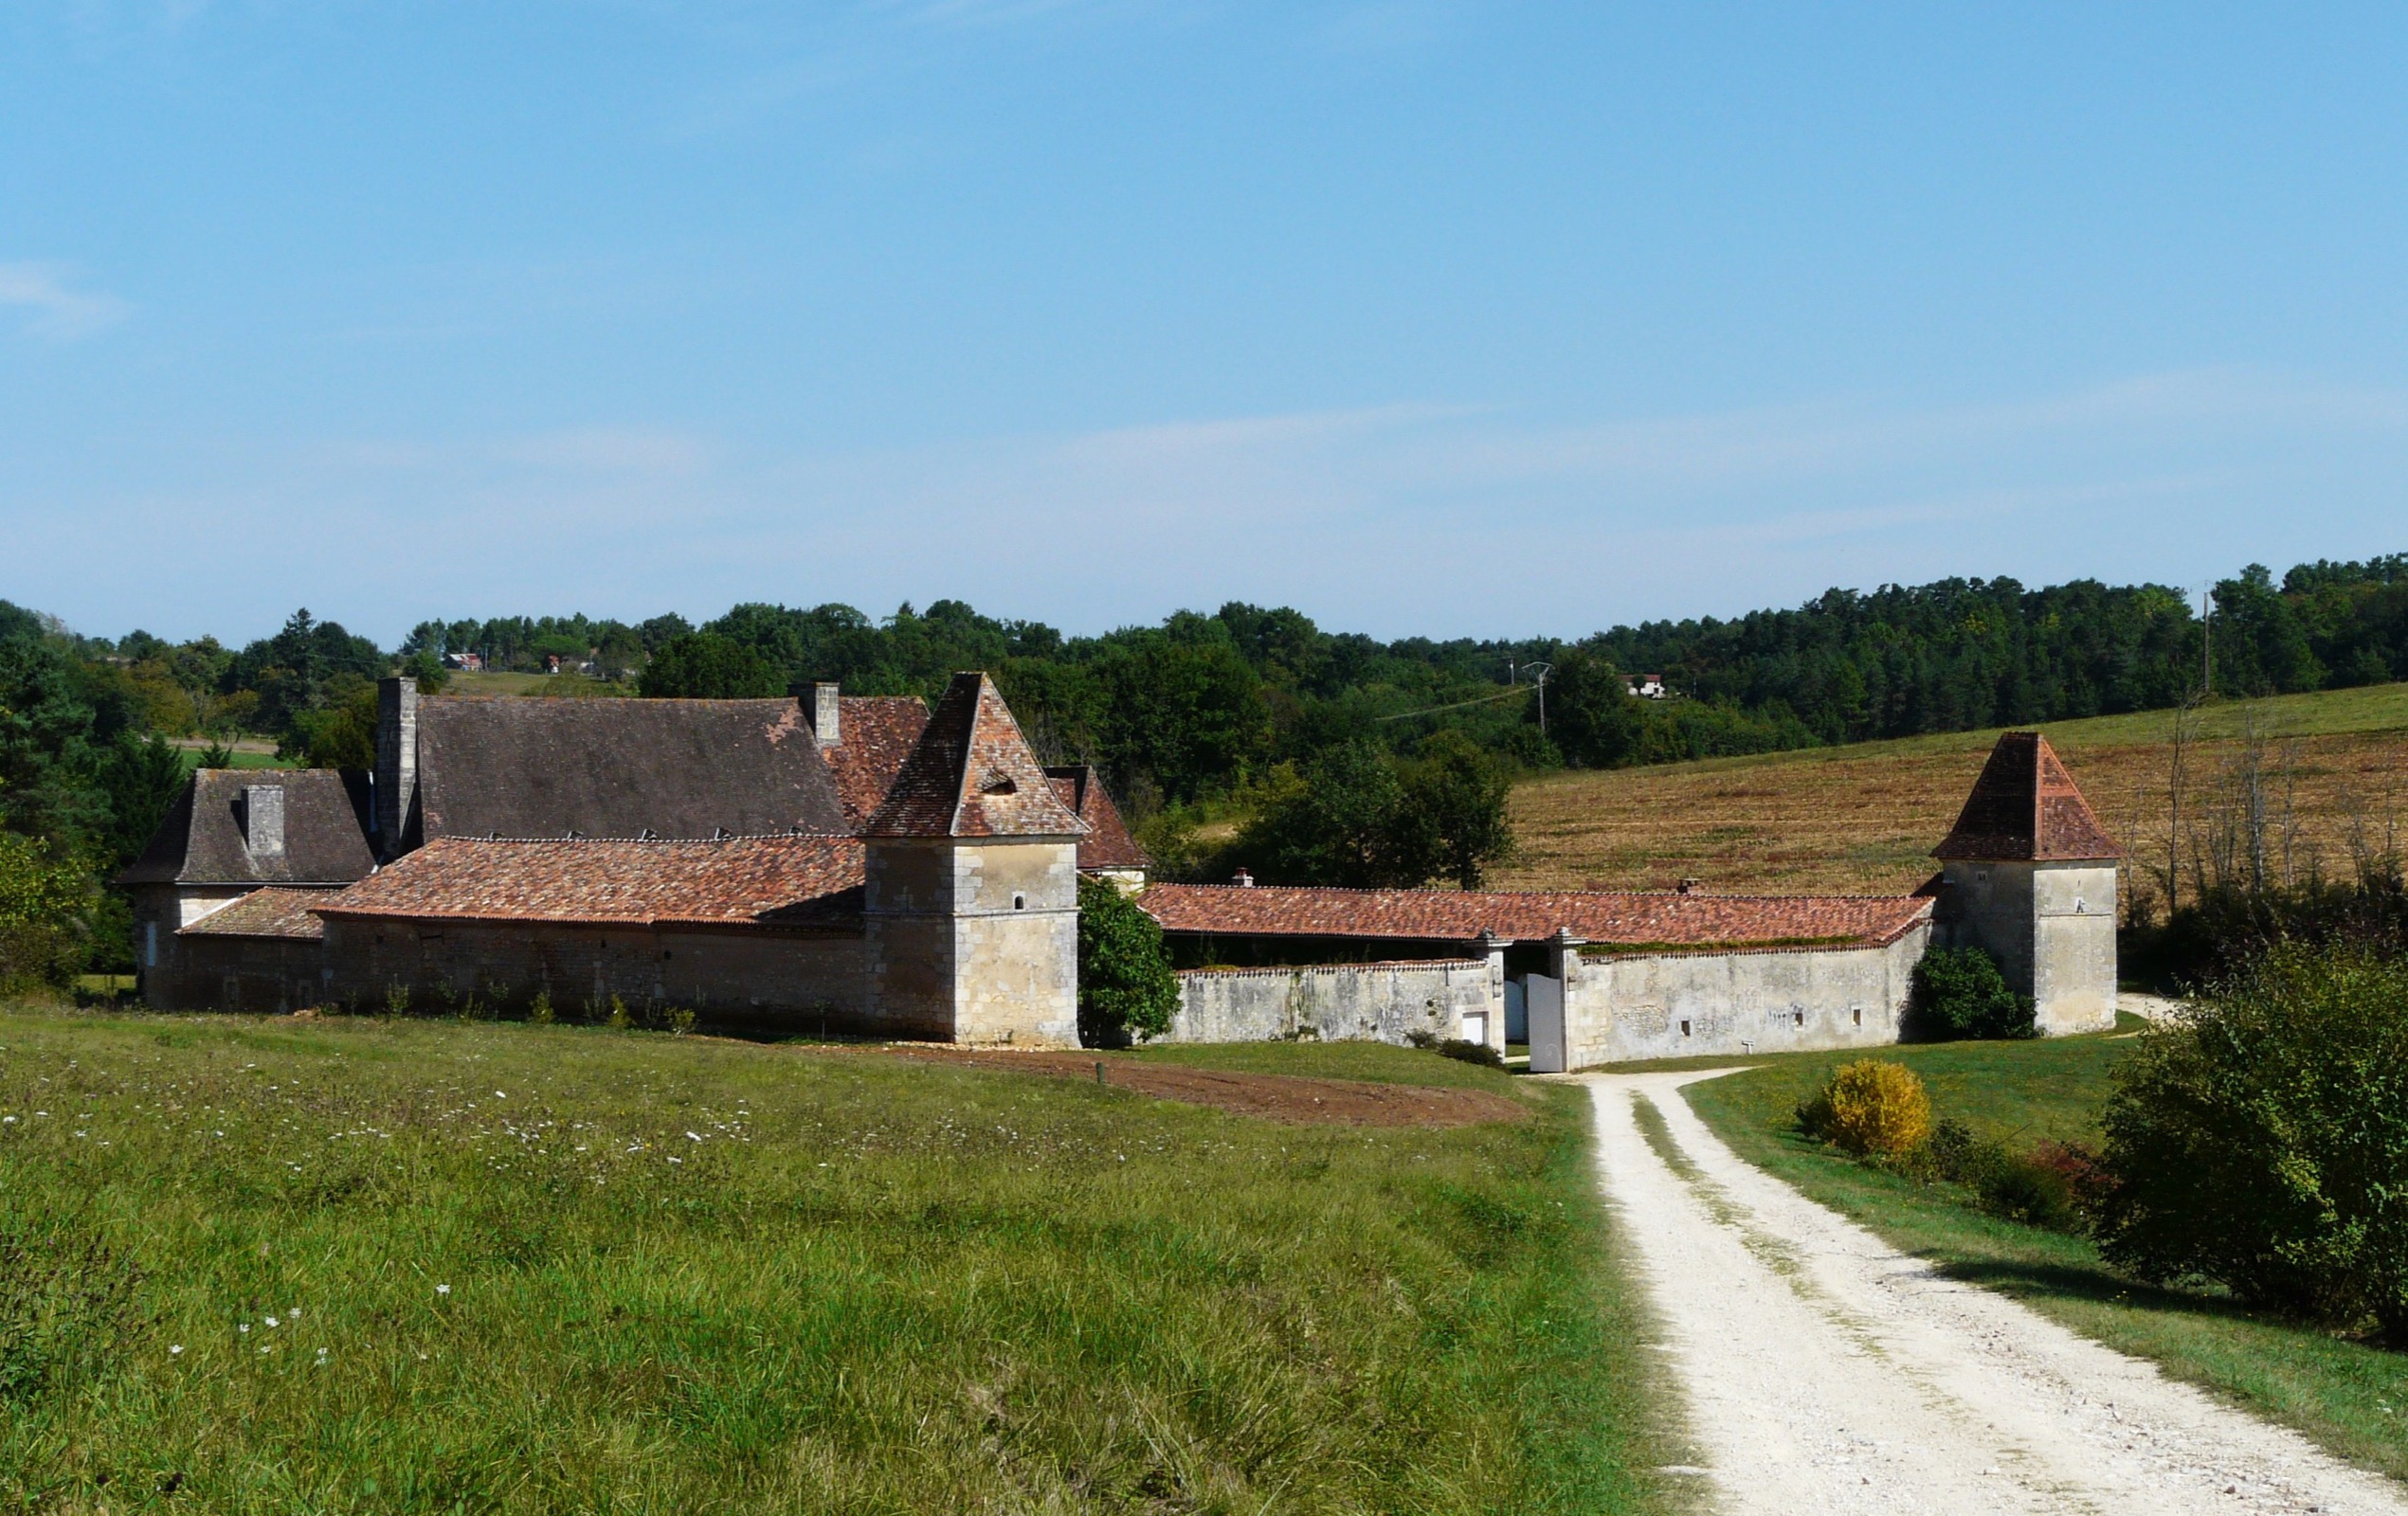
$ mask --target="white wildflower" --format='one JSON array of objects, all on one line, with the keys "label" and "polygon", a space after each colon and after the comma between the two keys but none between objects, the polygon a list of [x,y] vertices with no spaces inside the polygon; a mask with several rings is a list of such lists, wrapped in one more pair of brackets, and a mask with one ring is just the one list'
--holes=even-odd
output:
[{"label": "white wildflower", "polygon": [[280,1324],[279,1318],[271,1315],[264,1318],[263,1323],[267,1328],[276,1328]]},{"label": "white wildflower", "polygon": [[699,1134],[689,1129],[685,1134],[689,1140],[699,1144],[703,1139]]},{"label": "white wildflower", "polygon": [[185,1350],[183,1345],[172,1345],[169,1350],[172,1356],[177,1356],[182,1354]]},{"label": "white wildflower", "polygon": [[446,1283],[439,1283],[436,1287],[436,1290],[439,1295],[446,1295],[450,1294],[451,1287]]},{"label": "white wildflower", "polygon": [[251,1330],[249,1323],[238,1324],[238,1332],[242,1334],[246,1334]]}]

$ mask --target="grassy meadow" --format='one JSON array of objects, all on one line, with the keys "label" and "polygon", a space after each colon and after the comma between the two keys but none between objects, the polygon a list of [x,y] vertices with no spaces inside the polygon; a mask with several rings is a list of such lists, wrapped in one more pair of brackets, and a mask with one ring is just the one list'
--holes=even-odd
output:
[{"label": "grassy meadow", "polygon": [[[1893,893],[1914,887],[1934,870],[1928,855],[1953,821],[1998,732],[1990,730],[1625,770],[1558,772],[1521,782],[1510,801],[1520,857],[1493,875],[1498,889],[1669,888],[1681,877],[1699,877],[1708,889],[1734,893]],[[2212,705],[2197,714],[2185,763],[2192,829],[2254,754],[2278,820],[2288,819],[2292,868],[2347,872],[2354,839],[2381,848],[2408,841],[2408,683]],[[2159,712],[2052,724],[2042,727],[2108,828],[2145,864],[2162,861],[2167,836],[2174,714]]]},{"label": "grassy meadow", "polygon": [[97,1015],[22,1006],[0,1010],[0,1509],[263,1511],[1621,1511],[1657,1508],[1672,1415],[1590,1180],[1584,1095],[1388,1047],[1229,1050],[1234,1066],[1413,1083],[1477,1083],[1523,1105],[1528,1119],[1449,1128],[1283,1126],[1070,1080],[912,1063],[876,1053],[518,1023]]},{"label": "grassy meadow", "polygon": [[[2082,1335],[2159,1363],[2168,1374],[2299,1429],[2340,1456],[2408,1480],[2408,1354],[2386,1351],[2245,1309],[2224,1297],[2147,1288],[2108,1270],[2091,1241],[1995,1219],[1965,1207],[1950,1185],[1925,1186],[1858,1164],[1797,1134],[1794,1109],[1839,1063],[1861,1054],[1793,1056],[1685,1088],[1691,1107],[1740,1155],[1947,1272],[2015,1297]],[[2128,1026],[2120,1033],[2036,1042],[1944,1044],[1886,1049],[1879,1055],[1911,1066],[1925,1080],[1937,1115],[1961,1118],[1982,1135],[2027,1146],[2044,1138],[2095,1142],[2111,1066],[2136,1034]]]}]

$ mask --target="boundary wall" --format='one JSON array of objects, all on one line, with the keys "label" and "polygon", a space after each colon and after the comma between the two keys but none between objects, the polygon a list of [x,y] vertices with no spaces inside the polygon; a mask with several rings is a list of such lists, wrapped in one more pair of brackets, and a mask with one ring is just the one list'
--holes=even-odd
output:
[{"label": "boundary wall", "polygon": [[1581,956],[1577,951],[1564,952],[1566,1058],[1570,1069],[1645,1059],[1874,1047],[1897,1043],[1909,1003],[1913,967],[1929,946],[1931,926],[1925,920],[1888,944],[1825,948]]},{"label": "boundary wall", "polygon": [[1161,1042],[1204,1043],[1286,1040],[1374,1040],[1404,1045],[1413,1033],[1480,1041],[1504,1051],[1504,977],[1501,957],[1259,968],[1193,969],[1179,973],[1182,1004]]}]

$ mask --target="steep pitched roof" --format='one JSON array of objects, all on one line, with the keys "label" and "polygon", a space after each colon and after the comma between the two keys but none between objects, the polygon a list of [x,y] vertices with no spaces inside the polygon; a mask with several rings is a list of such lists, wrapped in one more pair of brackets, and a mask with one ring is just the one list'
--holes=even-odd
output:
[{"label": "steep pitched roof", "polygon": [[1088,829],[1072,809],[1063,803],[992,683],[983,672],[955,674],[879,809],[863,829],[863,836],[881,838],[1078,837]]},{"label": "steep pitched roof", "polygon": [[428,841],[444,836],[560,837],[571,832],[590,837],[709,839],[721,834],[846,833],[854,829],[799,703],[792,699],[724,700],[425,697],[418,715],[418,835]]},{"label": "steep pitched roof", "polygon": [[241,936],[316,941],[323,938],[323,922],[312,912],[312,908],[332,898],[337,891],[263,888],[216,911],[177,931],[180,936]]},{"label": "steep pitched roof", "polygon": [[1559,892],[1471,892],[1153,884],[1134,898],[1167,931],[1230,936],[1292,936],[1469,941],[1488,930],[1515,941],[1541,941],[1566,928],[1578,938],[1603,945],[1721,948],[1889,943],[1929,914],[1931,903],[1915,897],[1801,896],[1731,896],[1648,893]]},{"label": "steep pitched roof", "polygon": [[1083,871],[1105,870],[1146,870],[1151,861],[1129,831],[1099,774],[1091,764],[1072,766],[1048,766],[1045,770],[1061,801],[1089,827],[1078,845],[1077,866]]},{"label": "steep pitched roof", "polygon": [[2120,858],[2122,850],[2109,839],[2043,734],[2027,731],[2004,733],[1999,738],[1952,830],[1931,855],[1942,859],[1985,859],[2006,861],[2067,861]]},{"label": "steep pitched roof", "polygon": [[[368,840],[371,812],[367,774],[328,769],[197,769],[139,857],[118,876],[119,884],[342,884],[369,875],[375,863]],[[283,849],[280,852],[255,852],[246,845],[244,789],[263,786],[283,791]]]},{"label": "steep pitched roof", "polygon": [[821,749],[833,774],[847,819],[857,825],[867,821],[882,803],[929,719],[927,707],[917,696],[842,696],[839,744]]},{"label": "steep pitched roof", "polygon": [[731,925],[844,926],[858,924],[864,872],[862,844],[846,837],[769,837],[667,841],[440,839],[337,894],[318,900],[314,908],[322,917],[564,923],[610,926]]}]

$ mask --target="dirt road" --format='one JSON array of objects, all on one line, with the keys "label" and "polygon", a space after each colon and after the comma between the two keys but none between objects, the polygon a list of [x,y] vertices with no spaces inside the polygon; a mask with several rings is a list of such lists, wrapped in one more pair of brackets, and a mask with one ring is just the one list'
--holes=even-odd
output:
[{"label": "dirt road", "polygon": [[[1708,1074],[1669,1074],[1593,1076],[1602,1184],[1632,1239],[1663,1326],[1663,1344],[1684,1383],[1713,1509],[1728,1512],[2105,1513],[2183,1516],[2203,1512],[2338,1512],[2408,1516],[2400,1487],[2341,1464],[2299,1437],[2163,1378],[2153,1366],[2079,1338],[2004,1297],[1951,1281],[1740,1160],[1691,1112],[1676,1087]],[[1641,1101],[1661,1113],[1662,1126],[1650,1137]]]}]

